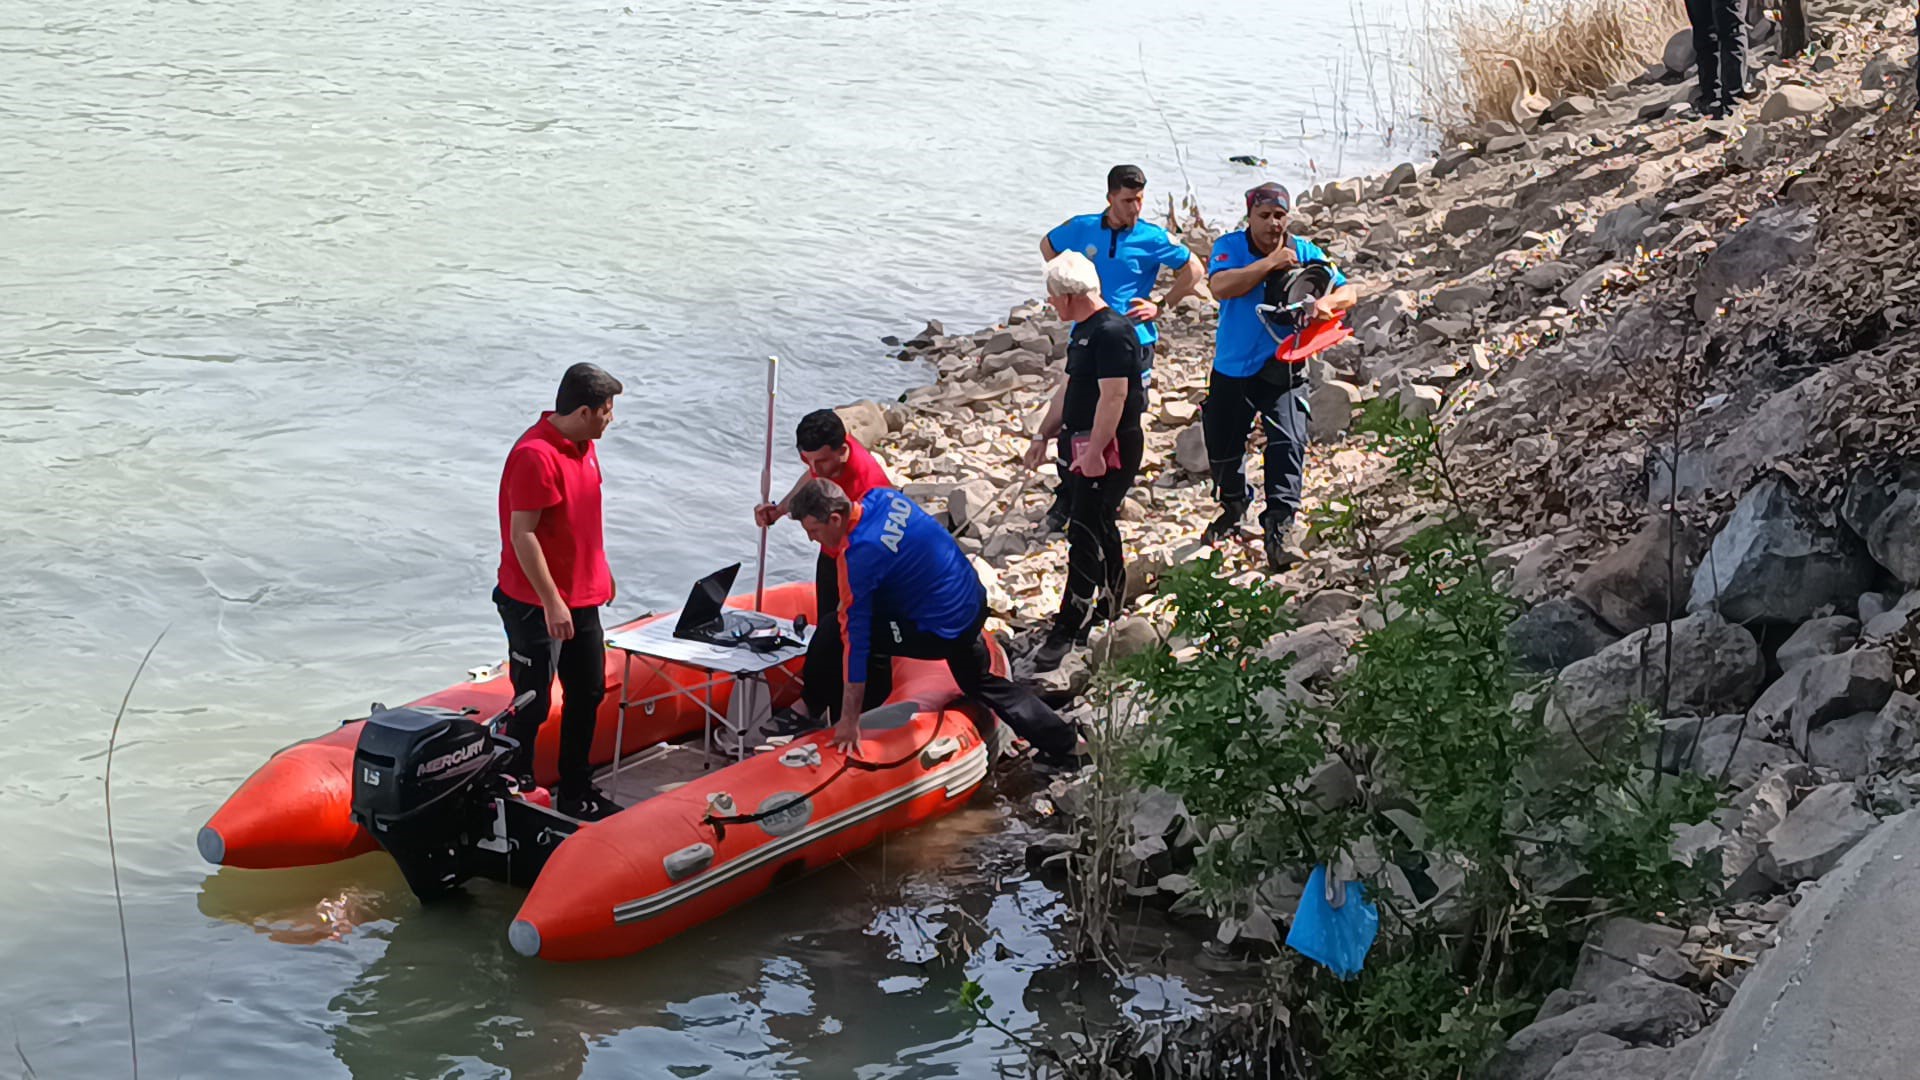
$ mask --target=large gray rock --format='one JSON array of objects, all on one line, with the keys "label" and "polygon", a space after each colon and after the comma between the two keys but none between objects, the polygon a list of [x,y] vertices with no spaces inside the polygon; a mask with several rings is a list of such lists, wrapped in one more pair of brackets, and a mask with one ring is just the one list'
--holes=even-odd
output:
[{"label": "large gray rock", "polygon": [[1868,772],[1871,736],[1878,719],[1878,713],[1864,712],[1834,720],[1810,732],[1806,749],[1806,762],[1812,766],[1833,770],[1842,781],[1856,780]]},{"label": "large gray rock", "polygon": [[1833,720],[1858,713],[1878,711],[1894,691],[1893,657],[1885,648],[1861,647],[1837,654],[1815,658],[1790,669],[1764,691],[1754,703],[1748,717],[1757,725],[1776,732],[1789,731],[1793,747],[1805,754],[1809,732]]},{"label": "large gray rock", "polygon": [[1773,395],[1730,432],[1698,450],[1682,450],[1680,469],[1666,470],[1658,449],[1652,451],[1656,474],[1649,481],[1650,496],[1665,499],[1675,494],[1673,485],[1677,480],[1679,496],[1705,491],[1740,493],[1756,469],[1767,462],[1801,452],[1819,430],[1820,419],[1835,399],[1857,387],[1859,360],[1837,362]]},{"label": "large gray rock", "polygon": [[1703,1044],[1701,1038],[1690,1039],[1672,1047],[1631,1047],[1608,1036],[1596,1035],[1582,1040],[1569,1055],[1558,1063],[1548,1075],[1547,1080],[1685,1080],[1700,1055]]},{"label": "large gray rock", "polygon": [[[1914,612],[1920,611],[1920,589],[1905,594],[1887,606],[1884,610],[1866,619],[1861,628],[1861,639],[1865,641],[1883,641],[1897,635],[1905,629]],[[1869,607],[1863,600],[1867,594],[1863,594],[1862,613]]]},{"label": "large gray rock", "polygon": [[1463,313],[1491,302],[1494,295],[1492,288],[1483,283],[1467,282],[1443,288],[1434,294],[1431,304],[1432,308],[1446,313]]},{"label": "large gray rock", "polygon": [[1861,623],[1857,620],[1841,614],[1808,620],[1801,625],[1776,651],[1776,662],[1784,672],[1816,658],[1834,655],[1851,649],[1860,639]]},{"label": "large gray rock", "polygon": [[1701,272],[1695,303],[1695,314],[1702,319],[1711,318],[1721,301],[1734,291],[1752,288],[1777,270],[1811,256],[1817,242],[1818,219],[1812,208],[1801,206],[1774,206],[1761,210],[1717,247]]},{"label": "large gray rock", "polygon": [[1675,32],[1670,38],[1663,51],[1662,62],[1667,74],[1678,77],[1686,75],[1694,68],[1696,60],[1692,29],[1688,28]]},{"label": "large gray rock", "polygon": [[1316,444],[1340,438],[1350,431],[1354,420],[1354,411],[1364,398],[1364,392],[1358,387],[1340,380],[1324,379],[1315,384],[1309,393],[1309,439]]},{"label": "large gray rock", "polygon": [[1620,639],[1619,635],[1600,623],[1592,611],[1576,600],[1556,598],[1533,607],[1512,622],[1507,629],[1507,641],[1516,664],[1524,670],[1539,672],[1556,671],[1574,662],[1591,656]]},{"label": "large gray rock", "polygon": [[1870,587],[1876,575],[1875,564],[1850,533],[1822,523],[1811,505],[1786,482],[1769,477],[1744,495],[1710,546],[1693,578],[1689,611],[1715,610],[1735,622],[1801,623],[1824,607],[1850,606],[1858,594]]},{"label": "large gray rock", "polygon": [[876,445],[890,433],[886,412],[881,406],[870,400],[862,400],[850,404],[836,407],[835,412],[840,416],[849,436],[870,447]]},{"label": "large gray rock", "polygon": [[[1683,522],[1676,531],[1667,514],[1654,516],[1641,531],[1620,548],[1597,561],[1575,581],[1572,593],[1618,632],[1628,633],[1682,614],[1686,605],[1678,592],[1690,582],[1704,545],[1698,534]],[[1669,589],[1670,580],[1678,587]]]},{"label": "large gray rock", "polygon": [[993,483],[985,479],[976,479],[962,482],[947,495],[946,507],[951,525],[957,531],[965,528],[986,512],[997,493]]},{"label": "large gray rock", "polygon": [[1759,118],[1761,123],[1773,123],[1784,120],[1816,115],[1827,109],[1832,103],[1823,93],[1808,87],[1787,84],[1771,95],[1762,107]]},{"label": "large gray rock", "polygon": [[1394,167],[1382,180],[1377,193],[1382,196],[1391,196],[1396,194],[1402,189],[1416,181],[1418,172],[1413,164],[1404,162]]},{"label": "large gray rock", "polygon": [[1484,204],[1471,203],[1455,206],[1448,210],[1443,219],[1442,226],[1447,235],[1457,237],[1485,226],[1492,221],[1495,213],[1494,209]]},{"label": "large gray rock", "polygon": [[1920,699],[1896,690],[1876,715],[1867,735],[1867,768],[1870,773],[1906,772],[1920,762]]},{"label": "large gray rock", "polygon": [[1522,1029],[1513,1036],[1480,1074],[1487,1080],[1543,1080],[1586,1037],[1597,1034],[1610,1036],[1629,1044],[1660,1043],[1698,1028],[1705,1020],[1700,1000],[1683,988],[1636,973],[1606,986],[1593,1001]]},{"label": "large gray rock", "polygon": [[1579,276],[1581,270],[1576,264],[1557,260],[1549,260],[1529,268],[1520,274],[1520,282],[1530,290],[1543,293],[1557,291]]},{"label": "large gray rock", "polygon": [[1729,819],[1725,839],[1720,848],[1723,887],[1730,900],[1773,892],[1775,884],[1769,874],[1771,867],[1765,857],[1771,834],[1786,818],[1795,786],[1789,775],[1795,770],[1773,770],[1749,786],[1733,799],[1728,809]]},{"label": "large gray rock", "polygon": [[1608,920],[1591,930],[1580,955],[1570,986],[1573,991],[1597,995],[1605,986],[1630,976],[1636,969],[1634,965],[1644,965],[1646,957],[1662,948],[1677,949],[1685,940],[1685,930],[1623,917]]},{"label": "large gray rock", "polygon": [[[1687,766],[1695,773],[1733,789],[1745,788],[1769,773],[1801,762],[1801,756],[1792,750],[1765,740],[1751,732],[1706,734],[1694,748]],[[1685,756],[1687,747],[1680,747],[1679,752]]]},{"label": "large gray rock", "polygon": [[1559,121],[1589,114],[1595,109],[1596,105],[1592,97],[1580,94],[1573,94],[1561,99],[1549,106],[1545,116],[1552,121]]},{"label": "large gray rock", "polygon": [[1736,735],[1745,729],[1746,719],[1743,714],[1725,714],[1718,716],[1684,716],[1665,719],[1642,735],[1642,760],[1663,771],[1678,772],[1688,767],[1689,757],[1705,739],[1718,735]]},{"label": "large gray rock", "polygon": [[1913,1076],[1920,1057],[1920,1027],[1913,1024],[1913,973],[1920,968],[1920,870],[1920,811],[1890,819],[1859,844],[1793,910],[1780,929],[1780,940],[1750,973],[1725,1013],[1699,1040],[1704,1048],[1690,1080],[1862,1080]]},{"label": "large gray rock", "polygon": [[1859,531],[1865,540],[1868,550],[1877,563],[1893,573],[1901,581],[1909,586],[1920,585],[1920,487],[1906,487],[1899,490],[1888,505]]},{"label": "large gray rock", "polygon": [[1177,433],[1175,444],[1175,461],[1185,472],[1196,476],[1206,476],[1210,473],[1203,426],[1199,423],[1194,423]]},{"label": "large gray rock", "polygon": [[1591,240],[1595,248],[1615,254],[1630,253],[1646,234],[1659,221],[1660,208],[1659,204],[1649,205],[1643,202],[1626,203],[1602,216],[1596,224]]},{"label": "large gray rock", "polygon": [[[1558,757],[1574,761],[1585,760],[1579,744],[1592,748],[1611,740],[1636,703],[1661,709],[1669,627],[1663,624],[1639,630],[1595,655],[1565,667],[1551,690],[1545,716],[1548,730],[1562,736]],[[1706,710],[1716,706],[1745,707],[1758,691],[1763,668],[1758,645],[1748,630],[1710,613],[1698,613],[1672,623],[1672,675],[1664,703],[1669,710]]]},{"label": "large gray rock", "polygon": [[1768,854],[1772,874],[1779,883],[1789,886],[1822,876],[1834,869],[1849,850],[1872,831],[1878,819],[1858,806],[1858,793],[1852,783],[1833,783],[1818,788],[1804,798],[1769,835]]}]

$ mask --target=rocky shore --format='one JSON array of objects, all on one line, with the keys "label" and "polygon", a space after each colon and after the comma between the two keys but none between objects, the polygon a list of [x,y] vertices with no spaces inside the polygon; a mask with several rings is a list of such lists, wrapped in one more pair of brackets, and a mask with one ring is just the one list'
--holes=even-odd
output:
[{"label": "rocky shore", "polygon": [[[1356,408],[1377,400],[1433,421],[1504,586],[1527,607],[1509,632],[1515,658],[1540,676],[1534,694],[1554,752],[1570,754],[1621,732],[1637,709],[1655,711],[1647,768],[1706,776],[1721,790],[1720,810],[1674,836],[1673,859],[1719,858],[1722,901],[1687,924],[1599,918],[1573,981],[1508,1041],[1485,1075],[1519,1080],[1738,1076],[1743,1048],[1714,1040],[1716,1020],[1747,1007],[1741,987],[1847,852],[1920,795],[1920,227],[1920,119],[1914,110],[1913,9],[1847,0],[1824,6],[1832,38],[1817,56],[1766,66],[1759,95],[1728,122],[1689,119],[1690,39],[1682,33],[1642,77],[1554,104],[1533,124],[1494,127],[1426,162],[1312,189],[1294,218],[1363,288],[1354,341],[1314,360],[1307,512],[1364,499],[1392,508],[1366,551],[1307,537],[1307,560],[1284,575],[1305,624],[1282,641],[1308,694],[1337,685],[1404,544],[1442,510],[1408,493],[1382,454],[1349,434]],[[936,323],[894,346],[936,377],[898,402],[847,405],[842,414],[924,507],[942,514],[983,568],[994,612],[1015,635],[1048,619],[1058,602],[1066,544],[1041,532],[1048,496],[1017,460],[1063,362],[1067,328],[1030,302],[993,328],[953,335]],[[1098,659],[1151,646],[1166,629],[1153,593],[1156,574],[1193,558],[1213,509],[1198,421],[1211,346],[1213,305],[1196,297],[1162,320],[1142,477],[1123,515],[1135,611],[1044,681],[1062,697],[1085,692]],[[1220,931],[1272,939],[1290,913],[1283,905]],[[1182,829],[1180,810],[1142,814],[1164,846]],[[1228,566],[1245,581],[1265,573],[1257,549],[1229,552]],[[1332,785],[1342,800],[1367,800],[1375,780],[1363,771]],[[1203,258],[1214,233],[1194,221],[1170,223]]]}]

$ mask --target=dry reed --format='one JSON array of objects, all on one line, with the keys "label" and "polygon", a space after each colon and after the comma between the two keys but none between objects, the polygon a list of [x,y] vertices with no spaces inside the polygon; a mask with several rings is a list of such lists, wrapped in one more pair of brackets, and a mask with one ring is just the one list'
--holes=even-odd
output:
[{"label": "dry reed", "polygon": [[1450,142],[1493,120],[1516,123],[1542,103],[1577,93],[1592,93],[1637,74],[1660,55],[1673,32],[1687,25],[1682,5],[1674,0],[1454,0],[1427,8],[1420,81],[1427,120]]}]

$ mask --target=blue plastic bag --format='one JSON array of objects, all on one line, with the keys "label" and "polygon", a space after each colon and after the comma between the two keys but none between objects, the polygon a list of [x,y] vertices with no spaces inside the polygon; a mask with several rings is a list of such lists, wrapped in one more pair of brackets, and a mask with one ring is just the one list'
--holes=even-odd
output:
[{"label": "blue plastic bag", "polygon": [[1356,881],[1345,882],[1345,900],[1337,909],[1328,900],[1325,865],[1317,865],[1310,874],[1286,940],[1287,946],[1324,966],[1344,981],[1359,973],[1378,932],[1379,918],[1377,907],[1366,900],[1364,886]]}]

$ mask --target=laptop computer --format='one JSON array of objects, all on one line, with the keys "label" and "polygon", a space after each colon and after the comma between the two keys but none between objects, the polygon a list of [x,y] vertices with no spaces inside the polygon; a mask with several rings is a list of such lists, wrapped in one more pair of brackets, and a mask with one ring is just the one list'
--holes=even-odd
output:
[{"label": "laptop computer", "polygon": [[776,625],[772,618],[759,613],[724,609],[724,604],[742,564],[736,563],[696,581],[680,613],[673,632],[673,637],[722,645],[742,645],[754,631],[773,629]]}]

